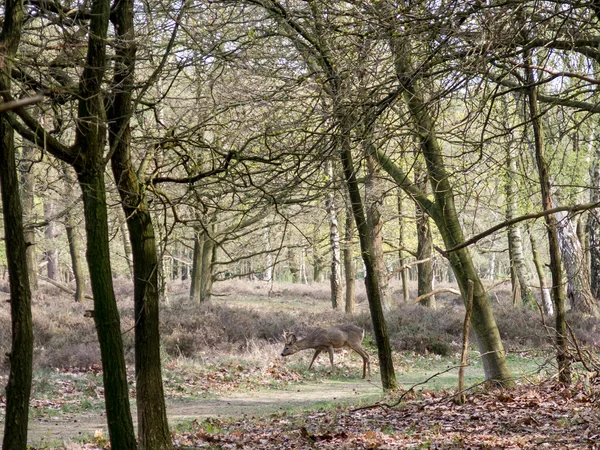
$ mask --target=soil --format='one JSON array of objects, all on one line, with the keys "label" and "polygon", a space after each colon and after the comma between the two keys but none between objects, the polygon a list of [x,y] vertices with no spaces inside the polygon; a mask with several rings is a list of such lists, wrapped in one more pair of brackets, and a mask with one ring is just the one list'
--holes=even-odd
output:
[{"label": "soil", "polygon": [[[362,404],[375,402],[381,397],[382,389],[376,384],[361,380],[339,381],[326,380],[322,382],[296,384],[283,389],[239,392],[216,398],[204,399],[167,399],[167,410],[169,421],[172,427],[179,423],[197,419],[201,421],[208,418],[233,418],[247,416],[267,415],[285,411],[296,411],[306,409],[314,409],[325,404]],[[86,436],[92,436],[101,429],[104,436],[108,436],[105,415],[101,413],[86,413],[75,416],[66,414],[51,418],[31,420],[29,426],[29,444],[34,447],[47,447],[78,440]],[[132,412],[135,423],[136,412],[133,407]]]}]

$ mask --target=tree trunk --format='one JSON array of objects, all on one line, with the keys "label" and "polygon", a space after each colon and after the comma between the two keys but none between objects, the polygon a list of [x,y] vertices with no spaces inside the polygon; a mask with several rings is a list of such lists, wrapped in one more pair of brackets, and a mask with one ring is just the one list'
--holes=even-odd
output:
[{"label": "tree trunk", "polygon": [[133,279],[133,260],[131,244],[129,237],[129,232],[124,214],[118,212],[119,229],[121,237],[125,260],[127,265],[130,279]]},{"label": "tree trunk", "polygon": [[[550,214],[545,216],[549,244],[550,268],[552,275],[552,295],[555,311],[556,343],[558,368],[560,381],[567,384],[571,382],[571,366],[568,355],[568,344],[566,320],[565,297],[563,286],[562,263],[556,217]],[[551,187],[549,169],[545,156],[543,131],[537,96],[537,91],[533,69],[526,67],[526,79],[528,84],[527,95],[531,125],[534,133],[534,149],[541,191],[542,206],[544,210],[552,209]],[[529,66],[529,56],[526,54],[525,63]]]},{"label": "tree trunk", "polygon": [[[433,239],[430,226],[429,217],[425,211],[417,204],[415,208],[417,235],[418,242],[416,260],[425,262],[418,264],[418,297],[431,293],[434,288],[434,278],[433,261],[431,260],[433,249]],[[415,173],[415,186],[424,193],[428,193],[427,173],[421,162],[417,160],[414,167]],[[424,306],[435,309],[436,305],[435,295],[431,295],[419,303]]]},{"label": "tree trunk", "polygon": [[46,198],[43,209],[44,211],[44,218],[47,223],[45,231],[45,236],[46,246],[45,257],[47,264],[47,277],[54,281],[61,281],[59,259],[59,253],[56,239],[59,235],[58,226],[55,219],[56,211],[56,206],[53,200]]},{"label": "tree trunk", "polygon": [[[372,245],[371,232],[365,213],[352,157],[350,141],[351,127],[351,117],[347,110],[339,110],[334,113],[338,122],[337,138],[347,188],[349,193],[355,223],[358,233],[362,258],[366,269],[365,284],[375,338],[377,345],[383,389],[392,390],[397,388],[396,380],[389,337],[383,311],[381,293]],[[341,109],[341,105],[336,107]]]},{"label": "tree trunk", "polygon": [[[600,299],[600,214],[598,208],[590,211],[588,218],[589,242],[589,260],[590,258],[591,290],[592,294],[595,299]],[[600,202],[600,146],[597,145],[593,152],[593,163],[591,173],[591,177],[590,202],[595,203]]]},{"label": "tree trunk", "polygon": [[[77,225],[72,211],[68,210],[65,217],[65,226],[71,259],[71,263],[73,274],[75,281],[75,292],[74,296],[75,302],[82,303],[85,299],[85,276],[82,258],[80,252],[81,245],[79,236],[76,231]],[[71,197],[69,194],[76,183],[67,164],[61,161],[62,170],[64,175],[65,185],[65,198],[68,199]]]},{"label": "tree trunk", "polygon": [[540,296],[544,313],[549,316],[553,316],[554,311],[550,294],[550,290],[547,288],[545,278],[543,266],[539,255],[537,241],[532,231],[530,229],[529,234],[532,252],[532,256],[538,277],[540,288]]},{"label": "tree trunk", "polygon": [[35,231],[30,225],[33,221],[35,217],[34,207],[35,187],[34,159],[36,150],[34,149],[34,145],[29,142],[25,141],[23,146],[22,161],[19,166],[20,177],[21,181],[21,193],[23,212],[23,219],[25,223],[25,229],[26,255],[28,270],[28,277],[31,289],[35,292],[38,288],[38,266],[36,254],[36,240]]},{"label": "tree trunk", "polygon": [[[396,36],[397,23],[394,15],[385,5],[381,5],[392,51],[396,72],[403,89],[402,93],[419,140],[419,147],[425,159],[429,180],[432,187],[435,203],[431,202],[426,195],[409,182],[405,175],[383,152],[379,152],[380,160],[384,168],[398,184],[410,193],[420,205],[434,220],[448,250],[464,242],[464,236],[456,210],[453,191],[446,171],[441,148],[436,136],[435,126],[427,105],[418,90],[418,82],[407,75],[413,73],[408,46],[404,39]],[[468,250],[464,248],[448,255],[464,300],[468,297],[469,280],[473,281],[473,302],[472,325],[476,333],[486,378],[505,386],[513,385],[511,373],[508,367],[506,356],[497,326],[486,293]],[[411,82],[405,83],[410,78]]]},{"label": "tree trunk", "polygon": [[[381,181],[378,174],[379,168],[371,153],[366,156],[368,174],[365,185],[365,202],[367,210],[367,218],[371,241],[372,241],[373,261],[378,279],[379,288],[381,291],[381,299],[383,310],[392,310],[392,304],[383,249],[383,221],[381,213],[383,198],[383,194],[381,188]],[[367,148],[373,147],[371,143],[368,143]],[[366,139],[370,139],[367,135]]]},{"label": "tree trunk", "polygon": [[87,238],[87,258],[94,300],[94,315],[102,359],[107,421],[112,449],[133,450],[137,448],[129,403],[129,391],[127,382],[119,315],[112,280],[108,232],[108,219],[104,176],[105,166],[103,153],[106,141],[106,114],[101,86],[107,66],[106,51],[110,6],[109,0],[94,0],[92,4],[87,59],[81,80],[79,92],[80,97],[76,135],[77,157],[74,161],[79,183],[83,193],[83,199]]},{"label": "tree trunk", "polygon": [[[3,449],[27,449],[28,412],[32,378],[33,338],[31,306],[31,293],[29,285],[22,212],[19,194],[19,184],[16,167],[14,143],[14,132],[5,119],[0,115],[0,185],[2,192],[2,207],[4,219],[4,233],[10,285],[10,301],[12,333],[11,351],[9,355],[10,370],[6,393],[7,400],[4,429]],[[1,36],[0,47],[6,47],[6,36]],[[22,9],[20,1],[10,7]],[[20,13],[13,20],[19,20]]]},{"label": "tree trunk", "polygon": [[120,194],[129,232],[133,260],[134,286],[135,339],[136,402],[137,406],[139,450],[171,450],[172,444],[167,418],[162,379],[160,351],[158,272],[159,262],[155,232],[145,194],[146,186],[138,178],[132,164],[130,119],[133,112],[132,96],[134,85],[134,72],[136,57],[136,47],[134,32],[134,0],[122,0],[117,4],[115,13],[111,16],[117,35],[115,42],[115,59],[113,85],[115,92],[109,118],[110,128],[109,143],[113,153],[111,158],[113,174]]},{"label": "tree trunk", "polygon": [[[403,191],[399,188],[397,191],[397,200],[398,222],[398,228],[399,232],[398,239],[399,252],[398,250],[399,266],[401,268],[405,265],[404,250],[405,245],[404,232],[404,219],[403,214],[404,210],[403,205]],[[403,297],[403,301],[406,303],[410,301],[410,296],[408,280],[408,270],[401,270],[400,273],[402,285]]]},{"label": "tree trunk", "polygon": [[[208,233],[204,232],[202,236],[203,239],[201,261],[200,296],[200,302],[209,302],[212,296],[213,274],[213,264],[215,260],[216,252],[216,244],[214,240],[214,235],[212,236]],[[210,227],[214,230],[214,225]]]},{"label": "tree trunk", "polygon": [[189,297],[191,301],[199,303],[200,301],[200,292],[202,268],[202,257],[204,241],[202,237],[202,230],[198,227],[194,227],[194,236],[193,259],[191,274],[190,294]]},{"label": "tree trunk", "polygon": [[[529,286],[529,278],[525,262],[521,232],[518,224],[513,224],[508,227],[509,256],[511,267],[511,274],[514,274],[513,285],[513,292],[520,292],[520,298],[514,301],[526,305],[533,303],[533,295]],[[517,208],[517,191],[514,186],[514,175],[517,171],[516,162],[512,155],[510,146],[507,146],[505,184],[506,206],[506,220],[512,219],[516,216]],[[518,282],[519,289],[515,288]]]},{"label": "tree trunk", "polygon": [[571,302],[571,307],[583,313],[595,316],[599,316],[599,312],[598,306],[591,292],[590,277],[581,244],[577,235],[576,229],[566,212],[559,212],[554,214],[556,219],[559,242],[561,254],[563,260],[567,278],[567,296]]},{"label": "tree trunk", "polygon": [[356,309],[356,299],[355,288],[356,268],[353,256],[353,251],[354,229],[352,211],[349,207],[346,209],[345,232],[345,242],[343,251],[345,280],[346,284],[345,301],[345,312],[349,314],[354,314]]},{"label": "tree trunk", "polygon": [[[4,222],[4,236],[10,284],[11,338],[11,351],[9,355],[10,369],[6,392],[6,406],[2,449],[27,450],[28,417],[32,378],[33,340],[31,300],[23,222],[23,213],[19,193],[19,184],[15,158],[14,133],[4,114],[0,114],[0,184]],[[10,87],[10,70],[19,45],[23,20],[23,0],[7,0],[4,4],[4,19],[0,36],[0,58],[4,61],[0,66],[0,76],[3,86]]]},{"label": "tree trunk", "polygon": [[103,169],[101,164],[97,164],[97,170],[90,168],[78,170],[78,178],[83,194],[84,211],[88,241],[87,248],[87,258],[94,301],[94,317],[100,345],[105,391],[106,413],[112,448],[135,450],[136,445],[132,419],[129,404],[129,394],[120,325],[120,319],[112,282],[108,233],[108,222]]},{"label": "tree trunk", "polygon": [[[341,307],[342,297],[341,264],[340,237],[336,212],[335,207],[333,190],[330,190],[326,196],[326,209],[329,220],[329,236],[331,259],[331,271],[330,276],[332,309],[337,309]],[[326,175],[332,183],[333,180],[333,164],[330,160],[325,163],[325,169]]]}]

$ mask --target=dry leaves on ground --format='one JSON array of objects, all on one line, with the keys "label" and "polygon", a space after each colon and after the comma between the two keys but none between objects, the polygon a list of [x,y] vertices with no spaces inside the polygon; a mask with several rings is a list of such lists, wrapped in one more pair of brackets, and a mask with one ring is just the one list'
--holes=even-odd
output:
[{"label": "dry leaves on ground", "polygon": [[424,393],[425,398],[417,401],[413,400],[393,408],[380,407],[358,411],[340,410],[293,415],[280,415],[265,419],[250,418],[227,424],[214,421],[195,423],[194,431],[176,435],[175,441],[179,448],[266,449],[389,449],[412,448],[463,449],[600,449],[600,413],[597,407],[598,395],[586,394],[575,388],[567,388],[554,384],[545,384],[537,387],[523,386],[511,391],[497,391],[469,396],[467,404],[460,406],[436,393]]}]

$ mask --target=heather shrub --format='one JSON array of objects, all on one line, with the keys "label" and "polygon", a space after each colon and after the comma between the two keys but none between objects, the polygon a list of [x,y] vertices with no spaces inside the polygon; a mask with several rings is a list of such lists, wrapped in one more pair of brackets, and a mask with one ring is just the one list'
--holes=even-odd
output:
[{"label": "heather shrub", "polygon": [[[496,322],[506,350],[511,351],[522,349],[543,348],[547,347],[549,342],[549,338],[553,333],[544,329],[539,313],[528,308],[521,308],[515,307],[508,303],[494,303],[493,309]],[[548,320],[553,323],[553,318]]]},{"label": "heather shrub", "polygon": [[[365,328],[369,335],[368,344],[373,345],[371,320],[362,283],[357,282],[358,312],[350,317],[343,312],[330,310],[329,283],[307,285],[287,283],[275,284],[242,280],[230,280],[216,284],[213,301],[197,305],[187,299],[188,284],[181,282],[173,283],[170,304],[161,305],[161,331],[163,356],[173,358],[184,357],[192,359],[207,355],[222,358],[264,354],[264,358],[272,358],[282,341],[282,331],[294,331],[301,338],[312,329],[351,322]],[[85,311],[93,308],[92,303],[76,304],[71,297],[44,284],[34,299],[33,312],[35,349],[34,362],[36,368],[54,368],[87,367],[100,364],[100,353],[93,319],[84,317]],[[459,297],[450,294],[446,297],[438,296],[438,308],[434,310],[410,303],[399,302],[392,310],[385,313],[389,336],[394,350],[445,355],[455,354],[461,346],[464,309]],[[507,350],[512,351],[549,347],[554,330],[544,330],[538,312],[525,308],[514,308],[510,303],[510,291],[499,289],[490,296],[500,332]],[[115,284],[118,295],[126,362],[134,366],[134,316],[131,281],[117,280]],[[568,320],[580,344],[600,346],[600,320],[570,311]],[[0,355],[10,351],[10,311],[8,302],[0,310]],[[476,349],[475,336],[471,334],[471,345]],[[546,319],[547,324],[552,327],[554,319]],[[2,367],[6,370],[7,364],[3,360]],[[398,292],[393,298],[401,298]]]},{"label": "heather shrub", "polygon": [[[457,350],[459,346],[459,340],[462,330],[462,318],[459,309],[450,305],[440,307],[436,309],[429,309],[417,304],[405,303],[399,303],[396,308],[386,313],[386,322],[391,344],[396,351],[414,351],[420,353],[432,353],[446,356]],[[362,326],[372,331],[369,317],[363,317],[361,321]]]},{"label": "heather shrub", "polygon": [[600,348],[600,320],[594,317],[588,316],[576,311],[570,311],[567,315],[567,320],[578,342],[578,344],[586,346],[592,346],[597,349]]}]

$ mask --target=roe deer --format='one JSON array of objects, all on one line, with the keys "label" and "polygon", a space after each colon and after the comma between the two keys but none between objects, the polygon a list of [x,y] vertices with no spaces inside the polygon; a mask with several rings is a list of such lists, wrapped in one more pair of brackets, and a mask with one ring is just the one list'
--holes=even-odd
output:
[{"label": "roe deer", "polygon": [[364,336],[364,330],[356,325],[350,324],[326,328],[318,328],[309,333],[305,338],[298,340],[294,333],[283,333],[284,341],[284,348],[281,354],[283,356],[287,356],[306,349],[316,349],[308,369],[310,370],[317,356],[323,351],[328,350],[331,366],[334,367],[333,356],[333,349],[347,347],[352,349],[362,357],[363,361],[363,378],[365,378],[367,367],[369,374],[369,379],[371,379],[370,363],[368,354],[361,345],[362,340]]}]

